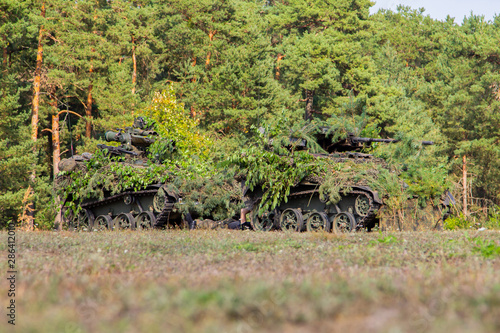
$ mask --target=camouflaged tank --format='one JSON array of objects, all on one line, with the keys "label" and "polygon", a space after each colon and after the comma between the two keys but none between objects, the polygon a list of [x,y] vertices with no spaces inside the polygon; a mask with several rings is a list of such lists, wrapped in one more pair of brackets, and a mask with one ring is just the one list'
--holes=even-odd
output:
[{"label": "camouflaged tank", "polygon": [[[251,223],[254,230],[315,231],[324,230],[330,232],[347,232],[363,229],[370,230],[379,224],[379,215],[385,209],[384,198],[361,177],[355,182],[341,185],[338,200],[331,200],[320,195],[320,188],[324,179],[316,177],[306,177],[302,181],[291,188],[289,195],[281,204],[271,211],[261,212],[257,209],[263,196],[262,190],[258,189],[248,192],[247,196],[254,204],[251,217]],[[392,143],[399,140],[357,137],[351,134],[341,140],[333,141],[327,136],[328,128],[323,128],[321,133],[316,137],[316,141],[326,153],[322,154],[314,154],[315,157],[332,160],[336,163],[366,164],[367,173],[377,173],[376,165],[387,167],[385,160],[359,151],[375,142]],[[409,200],[403,211],[423,220],[428,219],[426,223],[431,224],[444,221],[449,214],[450,205],[454,200],[450,193],[446,192],[441,197],[437,205],[430,205],[426,210],[422,210],[417,203],[417,198]],[[403,217],[399,215],[386,213],[387,222],[397,227]],[[306,149],[307,142],[302,139],[291,139],[295,147]],[[432,141],[423,141],[421,145],[433,145]],[[408,186],[401,181],[401,186]]]},{"label": "camouflaged tank", "polygon": [[[147,185],[143,190],[128,189],[112,195],[110,191],[104,191],[104,197],[100,199],[93,198],[85,199],[79,204],[79,208],[68,209],[64,204],[61,213],[63,222],[67,225],[69,230],[83,230],[87,231],[96,230],[135,229],[163,228],[170,225],[179,226],[183,225],[181,213],[175,211],[174,205],[179,199],[178,195],[167,188],[166,184],[157,183]],[[128,127],[123,130],[105,132],[105,137],[108,142],[112,141],[122,143],[119,147],[101,144],[97,146],[108,155],[122,157],[122,161],[117,163],[126,163],[135,168],[144,168],[147,164],[146,152],[149,146],[155,141],[158,134],[150,129],[146,128],[144,120],[140,117],[134,120],[134,127]],[[91,160],[92,154],[84,153],[61,161],[58,168],[66,174],[80,170],[86,173],[86,163]],[[66,197],[66,202],[73,200],[71,193]],[[59,176],[56,182],[64,181]],[[175,147],[174,142],[171,147]],[[78,214],[73,213],[78,210]]]}]

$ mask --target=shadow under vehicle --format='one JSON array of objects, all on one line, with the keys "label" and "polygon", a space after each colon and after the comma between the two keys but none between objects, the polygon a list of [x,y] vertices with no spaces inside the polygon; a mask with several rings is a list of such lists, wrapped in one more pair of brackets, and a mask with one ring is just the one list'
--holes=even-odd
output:
[{"label": "shadow under vehicle", "polygon": [[[379,212],[386,207],[384,203],[385,198],[381,198],[378,192],[367,183],[360,182],[352,184],[342,184],[342,189],[339,193],[339,200],[332,201],[327,198],[322,197],[320,192],[321,180],[313,177],[306,177],[290,189],[289,195],[274,209],[262,212],[258,208],[264,193],[260,188],[256,188],[247,194],[255,204],[251,216],[252,227],[256,230],[266,231],[273,230],[296,231],[315,231],[324,230],[328,232],[348,232],[363,229],[370,230],[379,224]],[[327,136],[328,128],[322,128],[320,133],[316,137],[316,141],[326,153],[322,154],[312,154],[318,158],[324,158],[340,164],[351,163],[373,165],[386,165],[385,160],[369,155],[360,151],[375,142],[388,143],[399,142],[395,139],[383,139],[359,137],[349,134],[346,138],[334,141]],[[455,201],[447,190],[441,197],[438,205],[430,206],[429,211],[425,218],[431,219],[428,224],[437,223],[446,219],[449,214],[450,205]],[[303,139],[292,139],[291,141],[296,149],[306,150],[307,142]],[[406,209],[409,213],[418,208],[417,200],[409,200]],[[394,216],[392,223],[398,225],[400,216]],[[433,145],[432,141],[422,141],[421,145]],[[402,182],[402,186],[408,186]]]}]

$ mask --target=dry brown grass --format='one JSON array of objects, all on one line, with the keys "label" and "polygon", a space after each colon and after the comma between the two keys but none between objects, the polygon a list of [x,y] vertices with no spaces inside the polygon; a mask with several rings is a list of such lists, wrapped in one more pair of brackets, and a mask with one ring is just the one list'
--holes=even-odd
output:
[{"label": "dry brown grass", "polygon": [[[18,261],[17,330],[21,332],[250,332],[258,331],[313,332],[342,332],[359,331],[382,332],[500,332],[500,259],[498,255],[489,256],[478,244],[499,246],[500,233],[495,231],[483,232],[360,233],[339,235],[303,233],[299,234],[242,232],[225,230],[199,231],[173,231],[81,233],[58,232],[17,232]],[[7,235],[2,233],[1,253],[6,253]],[[0,285],[3,294],[8,288],[3,279]],[[7,271],[6,258],[2,264],[3,272]],[[4,318],[0,331],[7,326]]]}]

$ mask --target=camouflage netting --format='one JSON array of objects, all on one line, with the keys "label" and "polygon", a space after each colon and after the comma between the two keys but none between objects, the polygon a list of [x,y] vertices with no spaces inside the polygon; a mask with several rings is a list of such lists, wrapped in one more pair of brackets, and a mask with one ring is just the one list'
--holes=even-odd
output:
[{"label": "camouflage netting", "polygon": [[64,168],[54,183],[54,187],[57,194],[70,205],[77,205],[85,200],[101,200],[107,196],[130,190],[141,190],[152,184],[166,184],[169,190],[178,195],[181,199],[175,206],[176,211],[188,212],[198,217],[222,220],[236,215],[241,207],[241,189],[239,183],[234,180],[231,173],[219,173],[208,175],[192,170],[183,169],[176,165],[159,165],[153,164],[145,166],[122,162],[113,161],[102,156],[96,156],[89,159],[74,160],[74,159],[63,160],[61,164]]},{"label": "camouflage netting", "polygon": [[169,189],[178,192],[182,200],[176,205],[176,209],[183,212],[189,212],[195,216],[203,218],[206,217],[219,221],[235,216],[243,206],[241,203],[242,194],[240,184],[228,173],[215,174],[208,178],[196,175],[190,178],[179,177],[175,177],[171,182],[167,183]]},{"label": "camouflage netting", "polygon": [[439,207],[439,198],[417,198],[411,191],[410,187],[400,175],[400,171],[388,164],[385,160],[365,155],[361,158],[350,158],[327,155],[312,155],[299,152],[292,156],[272,156],[268,153],[258,154],[253,151],[254,157],[247,153],[237,159],[240,170],[240,177],[246,176],[247,183],[255,188],[261,188],[264,193],[259,209],[263,211],[271,209],[278,206],[290,192],[292,188],[302,183],[318,184],[321,199],[333,204],[337,203],[341,199],[341,195],[350,191],[355,186],[363,186],[368,187],[377,192],[384,203],[383,209],[378,212],[381,227],[394,230],[405,230],[432,229],[439,225],[443,213]]}]

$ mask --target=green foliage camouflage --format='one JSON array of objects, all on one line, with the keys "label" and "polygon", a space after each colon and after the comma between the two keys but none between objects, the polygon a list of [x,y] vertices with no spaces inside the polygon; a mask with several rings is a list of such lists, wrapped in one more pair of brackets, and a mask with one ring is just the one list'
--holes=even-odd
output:
[{"label": "green foliage camouflage", "polygon": [[78,212],[79,204],[89,199],[99,200],[107,196],[130,190],[138,191],[145,189],[148,185],[159,184],[166,184],[171,191],[181,197],[181,201],[176,204],[175,208],[183,212],[189,212],[201,217],[208,217],[219,220],[230,218],[238,212],[240,207],[241,191],[230,173],[216,173],[207,162],[202,166],[193,159],[186,160],[180,164],[175,161],[165,162],[161,164],[150,163],[145,166],[139,166],[119,158],[111,158],[105,155],[103,151],[97,151],[89,161],[81,162],[77,170],[70,172],[61,172],[56,180],[55,192],[67,206]]},{"label": "green foliage camouflage", "polygon": [[[322,122],[291,123],[285,118],[271,126],[267,125],[256,130],[257,138],[251,147],[242,149],[229,157],[227,163],[236,167],[239,179],[243,179],[250,190],[261,189],[263,193],[259,208],[261,212],[274,209],[282,202],[286,201],[292,187],[303,181],[317,184],[321,199],[333,204],[337,203],[341,198],[341,194],[349,192],[353,186],[367,186],[378,192],[385,205],[384,210],[380,213],[382,218],[402,213],[408,207],[410,200],[416,199],[415,210],[428,206],[437,206],[440,198],[448,186],[446,170],[437,160],[432,160],[421,144],[412,138],[401,135],[401,142],[389,145],[392,150],[385,149],[377,154],[387,158],[388,162],[384,158],[376,157],[365,159],[351,159],[339,154],[312,154],[321,149],[313,139],[313,135],[327,124]],[[344,124],[337,128],[331,126],[328,132],[332,139],[344,137],[346,128]],[[306,150],[299,150],[296,144],[300,139],[306,139],[310,148]],[[403,167],[394,161],[403,159],[406,163]],[[415,220],[420,214],[413,214]]]}]

